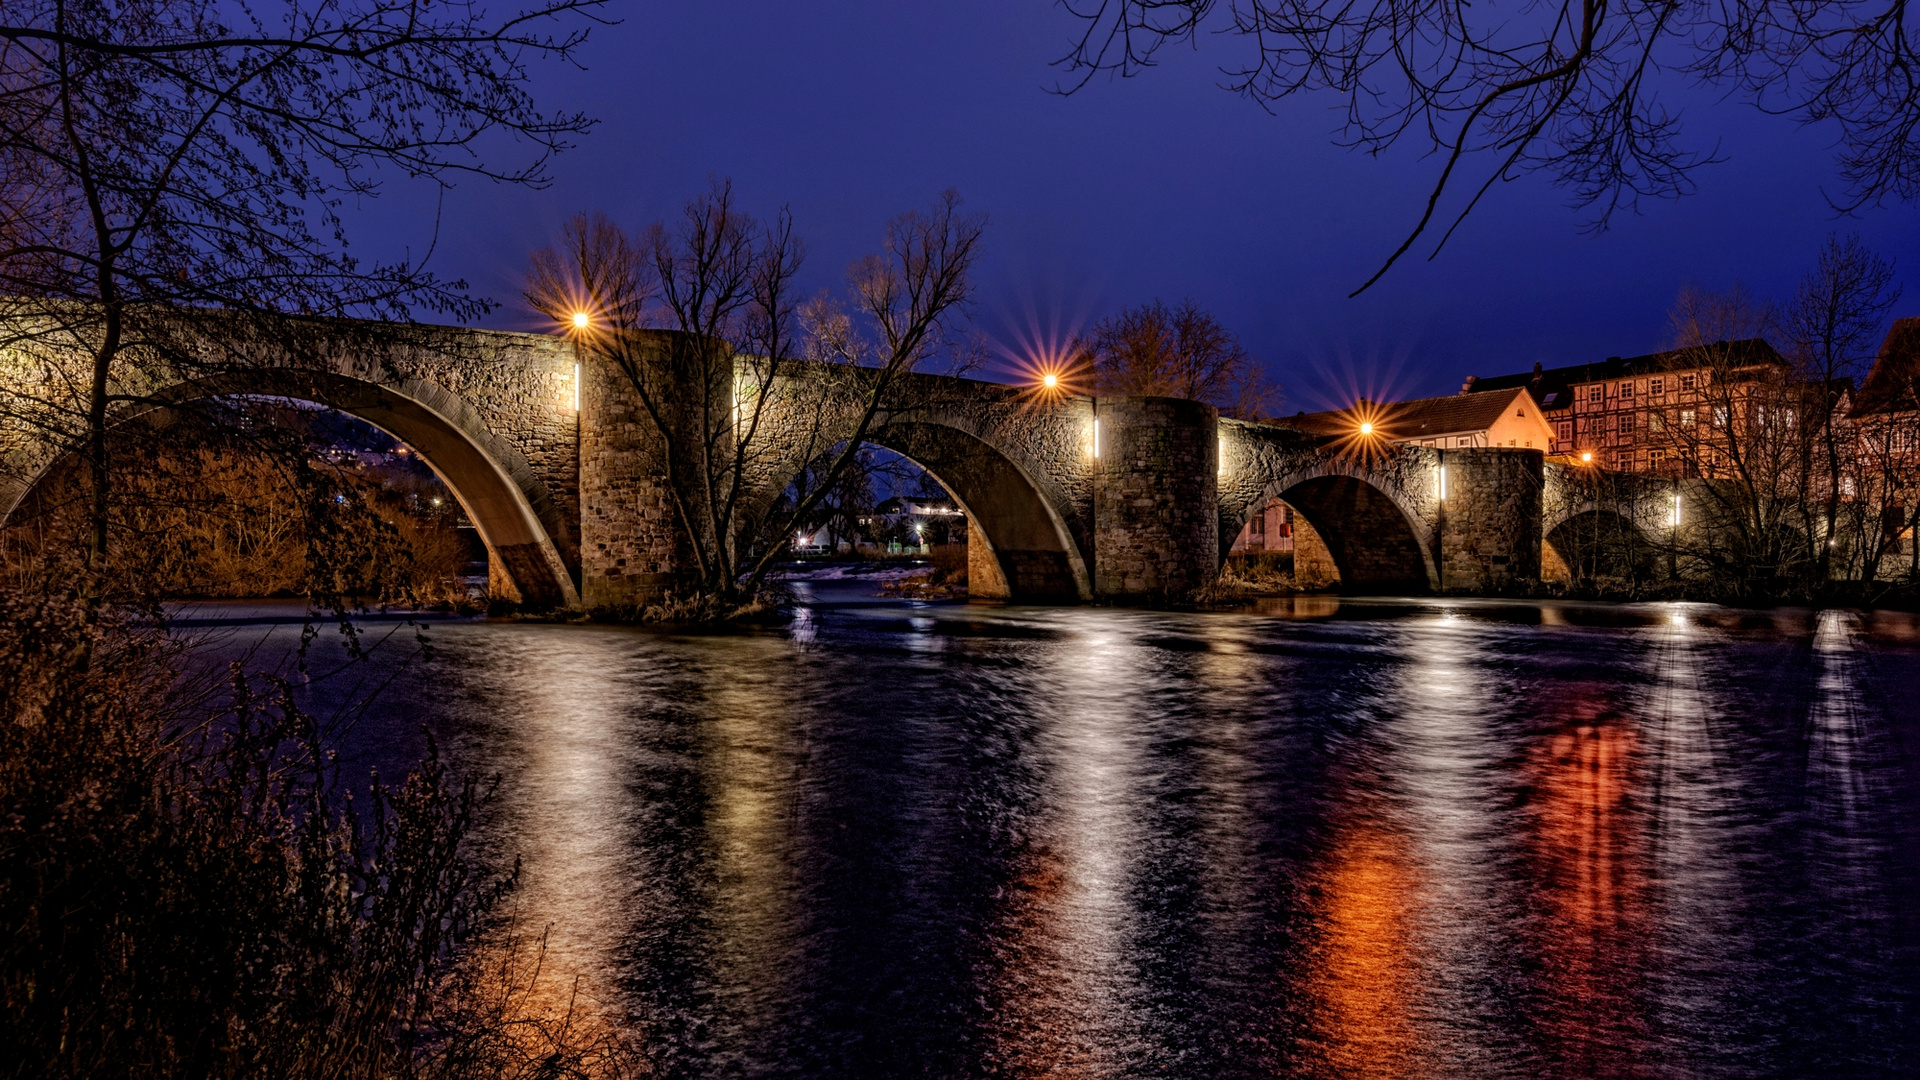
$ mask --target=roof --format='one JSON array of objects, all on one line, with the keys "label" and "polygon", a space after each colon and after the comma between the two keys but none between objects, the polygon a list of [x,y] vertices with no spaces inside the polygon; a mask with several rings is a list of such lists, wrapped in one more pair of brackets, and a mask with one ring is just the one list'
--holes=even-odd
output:
[{"label": "roof", "polygon": [[[1572,404],[1571,387],[1578,384],[1607,381],[1670,371],[1695,369],[1706,366],[1696,349],[1677,349],[1626,358],[1610,357],[1603,361],[1545,369],[1537,363],[1531,372],[1485,378],[1470,378],[1473,393],[1519,386],[1526,388],[1544,410],[1559,410]],[[1729,359],[1735,367],[1785,365],[1785,361],[1769,343],[1761,338],[1715,342],[1711,349],[1727,349]]]},{"label": "roof", "polygon": [[1400,440],[1420,439],[1486,430],[1501,418],[1505,411],[1524,391],[1520,386],[1504,389],[1390,403],[1361,402],[1352,409],[1298,415],[1273,422],[1318,435],[1343,436],[1351,434],[1361,417],[1372,415],[1375,431],[1385,438]]},{"label": "roof", "polygon": [[920,514],[957,512],[957,505],[951,498],[931,496],[893,496],[875,506],[875,512],[882,515],[897,514]]},{"label": "roof", "polygon": [[1920,409],[1920,316],[1895,320],[1873,366],[1856,395],[1852,414],[1858,416]]}]

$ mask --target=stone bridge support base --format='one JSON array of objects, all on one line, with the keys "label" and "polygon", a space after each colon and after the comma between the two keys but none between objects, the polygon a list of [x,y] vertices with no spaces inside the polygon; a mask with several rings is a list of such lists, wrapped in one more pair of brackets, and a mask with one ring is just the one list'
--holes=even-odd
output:
[{"label": "stone bridge support base", "polygon": [[1157,397],[1100,398],[1095,409],[1099,434],[1099,456],[1095,464],[1093,500],[1094,592],[1098,598],[1119,600],[1176,597],[1211,582],[1218,571],[1219,557],[1217,409],[1199,402]]},{"label": "stone bridge support base", "polygon": [[1498,449],[1442,451],[1439,456],[1445,488],[1438,513],[1438,567],[1442,592],[1500,592],[1541,579],[1543,456],[1538,450]]},{"label": "stone bridge support base", "polygon": [[658,602],[665,594],[690,590],[695,578],[684,569],[695,565],[691,549],[679,527],[670,488],[663,473],[658,435],[640,400],[624,377],[605,364],[584,365],[580,406],[580,500],[581,602],[587,609],[635,606]]}]

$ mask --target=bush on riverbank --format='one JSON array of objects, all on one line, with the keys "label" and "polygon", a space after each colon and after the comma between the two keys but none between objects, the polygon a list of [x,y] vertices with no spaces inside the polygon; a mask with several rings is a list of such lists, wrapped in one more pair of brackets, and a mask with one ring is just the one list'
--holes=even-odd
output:
[{"label": "bush on riverbank", "polygon": [[637,1060],[606,1032],[590,1030],[566,1001],[545,1005],[535,949],[499,917],[518,871],[500,872],[473,857],[467,840],[486,793],[430,756],[397,787],[370,784],[357,807],[313,723],[276,681],[235,676],[220,686],[180,675],[181,647],[160,633],[111,620],[90,628],[77,604],[57,599],[27,600],[0,598],[0,988],[0,1075],[12,1077],[561,1077],[632,1074]]},{"label": "bush on riverbank", "polygon": [[793,604],[793,596],[775,583],[766,583],[751,601],[743,603],[704,593],[679,594],[670,590],[660,601],[650,604],[620,604],[596,606],[585,611],[521,612],[507,605],[495,605],[491,610],[494,615],[521,615],[542,621],[587,621],[620,624],[646,624],[685,625],[776,622],[786,618]]}]

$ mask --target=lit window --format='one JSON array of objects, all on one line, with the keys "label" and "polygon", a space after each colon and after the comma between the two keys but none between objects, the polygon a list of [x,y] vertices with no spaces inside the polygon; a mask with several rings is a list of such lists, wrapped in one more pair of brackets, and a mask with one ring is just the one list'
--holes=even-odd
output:
[{"label": "lit window", "polygon": [[1680,427],[1687,428],[1695,426],[1696,422],[1696,411],[1691,409],[1684,409],[1680,411]]}]

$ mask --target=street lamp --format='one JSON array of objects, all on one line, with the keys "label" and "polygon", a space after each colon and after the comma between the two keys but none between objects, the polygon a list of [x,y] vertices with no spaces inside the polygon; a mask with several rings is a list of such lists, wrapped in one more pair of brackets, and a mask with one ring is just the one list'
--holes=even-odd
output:
[{"label": "street lamp", "polygon": [[1045,389],[1052,390],[1057,389],[1059,380],[1057,374],[1053,373],[1047,373],[1043,376],[1042,383]]},{"label": "street lamp", "polygon": [[1359,433],[1363,436],[1372,436],[1374,427],[1371,421],[1362,421],[1359,427]]},{"label": "street lamp", "polygon": [[590,317],[588,313],[584,311],[577,311],[573,313],[571,320],[572,324],[575,329],[587,329],[590,323]]},{"label": "street lamp", "polygon": [[1586,452],[1581,452],[1580,459],[1583,464],[1592,464],[1593,454],[1590,451]]}]

